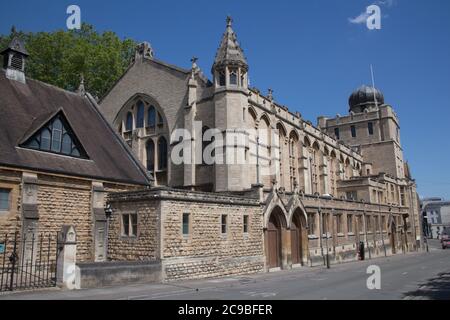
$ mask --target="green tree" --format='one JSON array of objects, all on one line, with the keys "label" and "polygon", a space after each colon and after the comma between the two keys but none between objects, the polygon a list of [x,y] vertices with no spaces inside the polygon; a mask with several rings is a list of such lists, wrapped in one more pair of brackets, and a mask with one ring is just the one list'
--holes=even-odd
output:
[{"label": "green tree", "polygon": [[[30,56],[27,62],[26,72],[28,77],[35,79],[72,91],[78,88],[81,75],[84,76],[86,90],[95,96],[102,97],[122,75],[131,62],[137,43],[130,39],[121,40],[114,32],[108,31],[99,34],[91,25],[83,24],[80,30],[45,32],[29,33],[17,32],[16,34],[24,40]],[[0,50],[6,48],[12,39],[12,35],[0,35]]]}]

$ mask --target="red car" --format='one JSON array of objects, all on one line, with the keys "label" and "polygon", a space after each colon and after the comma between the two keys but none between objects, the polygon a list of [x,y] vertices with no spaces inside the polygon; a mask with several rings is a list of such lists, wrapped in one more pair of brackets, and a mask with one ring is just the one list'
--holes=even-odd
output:
[{"label": "red car", "polygon": [[441,236],[441,241],[442,247],[443,249],[450,248],[450,236],[448,232],[447,233],[443,233],[442,238]]}]

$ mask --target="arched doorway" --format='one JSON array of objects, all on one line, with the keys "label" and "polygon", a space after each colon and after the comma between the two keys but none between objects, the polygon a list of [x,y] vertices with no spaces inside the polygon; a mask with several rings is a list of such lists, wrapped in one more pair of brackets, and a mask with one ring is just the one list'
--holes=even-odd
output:
[{"label": "arched doorway", "polygon": [[265,237],[266,245],[266,253],[267,265],[269,269],[278,268],[282,267],[282,233],[286,226],[286,221],[284,215],[282,211],[278,206],[272,212],[270,216],[267,228]]},{"label": "arched doorway", "polygon": [[305,217],[301,210],[297,209],[294,214],[292,220],[291,229],[291,260],[293,265],[303,264],[305,260],[305,256],[307,251],[307,242],[306,221]]}]

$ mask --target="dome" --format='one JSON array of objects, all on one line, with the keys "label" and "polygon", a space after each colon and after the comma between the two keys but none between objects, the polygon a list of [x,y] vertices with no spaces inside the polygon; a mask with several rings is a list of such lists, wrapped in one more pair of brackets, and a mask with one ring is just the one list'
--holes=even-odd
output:
[{"label": "dome", "polygon": [[[377,104],[380,105],[384,104],[384,97],[381,91],[377,89],[367,85],[363,85],[351,94],[349,101],[350,111],[362,111],[368,106]],[[375,100],[376,97],[376,102]]]}]

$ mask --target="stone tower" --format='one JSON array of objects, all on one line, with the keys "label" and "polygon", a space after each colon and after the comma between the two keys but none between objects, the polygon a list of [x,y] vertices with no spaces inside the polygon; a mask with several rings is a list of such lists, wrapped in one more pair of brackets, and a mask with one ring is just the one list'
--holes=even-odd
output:
[{"label": "stone tower", "polygon": [[380,90],[367,85],[363,85],[352,93],[349,99],[349,115],[344,117],[339,116],[332,119],[328,119],[323,117],[319,118],[319,126],[324,129],[329,134],[336,137],[336,139],[360,151],[366,161],[372,163],[372,169],[361,173],[364,175],[370,175],[382,173],[386,173],[398,179],[404,179],[407,174],[406,165],[404,161],[402,148],[400,138],[400,126],[398,117],[391,105],[385,104],[384,96]]},{"label": "stone tower", "polygon": [[239,44],[235,33],[232,28],[232,19],[228,16],[226,29],[212,67],[214,91],[214,106],[215,128],[222,132],[224,139],[224,146],[222,153],[216,149],[216,162],[222,160],[222,164],[218,163],[215,164],[215,191],[238,191],[243,189],[246,184],[246,180],[243,163],[245,159],[246,148],[244,135],[242,129],[245,128],[244,124],[244,116],[248,102],[248,65],[242,49]]}]

